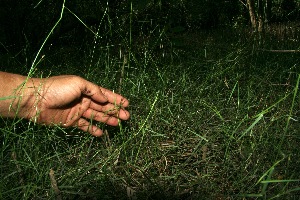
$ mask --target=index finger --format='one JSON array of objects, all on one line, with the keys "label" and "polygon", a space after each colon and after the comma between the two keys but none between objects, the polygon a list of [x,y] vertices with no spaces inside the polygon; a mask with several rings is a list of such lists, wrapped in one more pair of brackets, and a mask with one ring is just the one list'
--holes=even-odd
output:
[{"label": "index finger", "polygon": [[101,103],[105,103],[107,102],[112,104],[121,105],[123,106],[121,107],[126,107],[129,105],[129,101],[125,98],[124,97],[105,88],[101,87],[83,79],[80,79],[84,81],[84,84],[81,84],[82,88],[80,88],[82,93],[91,97],[91,98],[97,102]]},{"label": "index finger", "polygon": [[123,107],[128,107],[129,103],[129,101],[127,99],[120,95],[116,93],[115,93],[112,91],[105,88],[100,87],[100,89],[102,93],[107,99],[108,102],[113,104],[120,105]]}]

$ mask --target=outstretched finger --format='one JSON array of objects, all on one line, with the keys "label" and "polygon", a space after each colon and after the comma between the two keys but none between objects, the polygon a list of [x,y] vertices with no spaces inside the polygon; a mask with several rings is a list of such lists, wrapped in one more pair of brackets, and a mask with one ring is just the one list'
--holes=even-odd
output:
[{"label": "outstretched finger", "polygon": [[130,115],[128,111],[122,108],[121,108],[117,105],[115,105],[111,103],[100,104],[96,102],[92,101],[91,101],[90,105],[89,105],[92,110],[99,112],[105,113],[106,115],[115,116],[123,120],[128,120]]},{"label": "outstretched finger", "polygon": [[118,126],[119,124],[119,119],[123,120],[127,120],[129,118],[129,114],[128,111],[120,110],[119,116],[115,116],[107,115],[106,113],[100,112],[90,109],[88,109],[88,110],[84,112],[82,116],[87,119],[89,119],[104,123],[108,125],[114,126]]},{"label": "outstretched finger", "polygon": [[82,93],[90,97],[95,101],[101,103],[105,103],[107,102],[118,105],[122,105],[122,107],[126,107],[129,105],[129,101],[125,98],[124,97],[105,88],[97,86],[97,85],[93,83],[81,78],[81,81],[79,86]]},{"label": "outstretched finger", "polygon": [[120,95],[116,93],[115,93],[112,91],[105,88],[100,87],[101,92],[102,92],[107,99],[109,103],[115,104],[117,105],[121,105],[123,107],[128,107],[129,103],[129,101],[127,99]]},{"label": "outstretched finger", "polygon": [[91,124],[91,123],[86,120],[82,118],[81,117],[78,121],[77,128],[78,128],[86,132],[88,132],[93,135],[98,137],[101,136],[102,136],[103,132],[100,128],[96,126]]}]

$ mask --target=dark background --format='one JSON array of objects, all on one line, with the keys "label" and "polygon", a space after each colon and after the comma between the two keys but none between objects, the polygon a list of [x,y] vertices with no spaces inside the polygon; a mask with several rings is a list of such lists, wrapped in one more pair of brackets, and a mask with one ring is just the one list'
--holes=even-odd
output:
[{"label": "dark background", "polygon": [[[213,0],[184,0],[180,1],[176,0],[135,0],[83,1],[76,0],[66,2],[65,6],[81,19],[86,25],[96,32],[100,25],[99,34],[103,38],[100,42],[101,45],[124,43],[124,38],[129,38],[129,28],[136,41],[148,38],[150,31],[153,37],[158,36],[163,32],[169,38],[188,31],[194,31],[214,29],[224,29],[229,27],[245,29],[250,26],[249,14],[246,0]],[[0,51],[4,59],[7,57],[13,57],[21,63],[30,63],[51,29],[59,18],[62,9],[63,1],[50,1],[24,0],[20,1],[12,0],[2,0],[0,6]],[[91,47],[84,45],[92,42],[94,36],[91,31],[87,30],[79,20],[65,8],[62,20],[56,28],[46,44],[44,50],[48,50],[52,47],[63,47],[68,46],[75,47],[83,51]],[[263,13],[265,25],[295,23],[299,21],[300,15],[300,3],[295,0],[259,0],[261,1],[254,1],[257,12],[259,7],[263,8]],[[124,46],[125,49],[130,47]]]}]

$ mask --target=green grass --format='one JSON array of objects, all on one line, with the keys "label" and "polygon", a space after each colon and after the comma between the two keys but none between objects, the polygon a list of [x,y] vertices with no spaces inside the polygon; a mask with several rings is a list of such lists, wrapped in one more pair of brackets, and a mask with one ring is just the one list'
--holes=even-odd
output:
[{"label": "green grass", "polygon": [[[161,39],[153,34],[152,40],[140,42],[135,37],[124,39],[125,45],[104,46],[99,44],[90,43],[90,47],[81,52],[75,52],[66,47],[45,52],[45,59],[34,64],[34,76],[43,76],[65,74],[76,74],[104,87],[117,91],[121,88],[122,94],[130,100],[131,119],[127,122],[122,122],[119,127],[110,127],[99,123],[106,133],[102,138],[96,138],[78,130],[39,126],[19,119],[1,119],[0,192],[0,199],[52,199],[57,198],[49,176],[50,169],[54,170],[57,184],[63,199],[218,199],[256,198],[269,199],[291,199],[299,195],[299,151],[300,109],[299,86],[300,75],[299,64],[299,54],[278,53],[259,51],[253,37],[242,35],[238,32],[215,30],[216,31],[190,33],[179,37],[183,45],[174,49],[170,47],[171,40],[163,40],[165,48],[154,48],[154,44]],[[276,43],[276,48],[300,48],[293,44]],[[269,41],[265,41],[263,48],[271,48],[273,44]],[[133,45],[126,54],[121,49]],[[129,57],[128,63],[123,66],[124,56]],[[29,73],[25,70],[21,73]]]}]

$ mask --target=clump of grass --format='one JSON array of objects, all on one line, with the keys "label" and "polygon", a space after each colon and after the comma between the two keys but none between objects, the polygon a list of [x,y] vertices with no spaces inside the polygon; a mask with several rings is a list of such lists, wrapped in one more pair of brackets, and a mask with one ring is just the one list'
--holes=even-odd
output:
[{"label": "clump of grass", "polygon": [[[171,199],[260,197],[265,198],[288,198],[299,193],[298,170],[299,166],[298,144],[299,116],[299,71],[297,67],[298,59],[291,55],[257,51],[253,49],[252,38],[240,38],[239,32],[229,35],[217,32],[199,33],[198,44],[189,49],[189,35],[185,35],[186,49],[167,49],[167,51],[156,51],[146,42],[141,44],[142,53],[132,48],[124,54],[121,46],[116,45],[118,51],[112,46],[92,45],[93,49],[83,56],[81,62],[86,68],[76,67],[77,59],[68,61],[71,66],[63,68],[68,73],[75,73],[103,86],[116,91],[121,89],[123,95],[130,99],[131,121],[120,123],[119,127],[110,127],[99,124],[105,131],[103,138],[96,138],[75,129],[64,129],[57,127],[36,126],[22,120],[1,120],[1,168],[0,198],[60,198],[81,199],[89,198],[114,199]],[[127,47],[134,43],[135,38],[126,38]],[[51,73],[60,74],[57,70],[54,66]],[[54,178],[58,188],[52,186]],[[55,174],[49,178],[50,169]],[[51,57],[54,61],[60,57]],[[117,55],[111,52],[122,52]],[[123,62],[126,56],[129,61]],[[193,33],[194,39],[198,33]],[[40,73],[38,66],[36,73]]]}]

